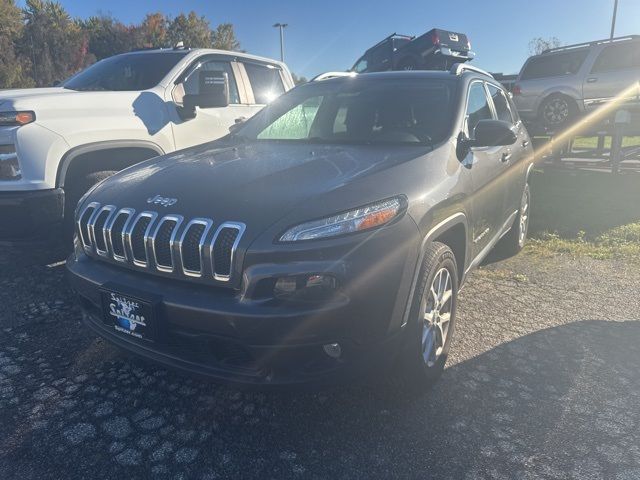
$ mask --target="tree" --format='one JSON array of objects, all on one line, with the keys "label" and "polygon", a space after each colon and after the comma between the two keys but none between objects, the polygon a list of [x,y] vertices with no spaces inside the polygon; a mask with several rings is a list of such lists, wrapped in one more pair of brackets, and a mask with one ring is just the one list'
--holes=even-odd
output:
[{"label": "tree", "polygon": [[22,34],[23,26],[21,10],[16,6],[14,0],[0,0],[0,89],[30,86],[31,82],[25,71],[28,64],[16,55],[15,42]]},{"label": "tree", "polygon": [[81,20],[78,22],[88,39],[90,53],[98,60],[129,51],[135,46],[135,28],[127,26],[109,15],[91,16],[86,20]]},{"label": "tree", "polygon": [[166,17],[162,14],[158,12],[158,13],[147,14],[141,25],[136,28],[137,37],[136,46],[139,48],[155,48],[166,47],[168,42],[167,21]]},{"label": "tree", "polygon": [[294,82],[295,85],[300,85],[308,82],[308,80],[306,77],[302,76],[298,77],[295,73],[291,72],[292,78]]},{"label": "tree", "polygon": [[185,47],[196,48],[211,48],[212,42],[212,34],[209,21],[203,16],[198,16],[195,12],[191,11],[188,15],[181,14],[172,20],[168,21],[168,39],[171,45],[175,46],[179,42],[183,42]]},{"label": "tree", "polygon": [[78,24],[72,20],[59,2],[38,0],[26,0],[26,5],[23,11],[25,23],[19,47],[20,54],[32,60],[32,68],[33,78],[37,86],[48,86],[57,80],[63,80],[79,70],[85,67],[90,59],[88,55],[88,39]]},{"label": "tree", "polygon": [[529,43],[528,47],[530,55],[538,55],[549,49],[558,47],[562,45],[562,42],[556,37],[550,37],[546,39],[541,37],[534,37]]},{"label": "tree", "polygon": [[240,47],[240,43],[235,36],[233,25],[229,23],[224,23],[217,26],[216,30],[211,32],[213,48],[232,51],[239,51]]}]

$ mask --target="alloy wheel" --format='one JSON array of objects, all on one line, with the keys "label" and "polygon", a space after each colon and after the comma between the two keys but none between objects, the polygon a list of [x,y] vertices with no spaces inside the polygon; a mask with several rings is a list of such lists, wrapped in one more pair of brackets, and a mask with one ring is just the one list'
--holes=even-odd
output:
[{"label": "alloy wheel", "polygon": [[422,352],[424,363],[429,367],[434,366],[440,358],[444,350],[448,336],[453,302],[453,286],[450,271],[446,268],[441,268],[436,274],[429,289],[425,292],[420,311],[422,312]]},{"label": "alloy wheel", "polygon": [[570,112],[569,104],[564,98],[553,98],[544,106],[543,114],[545,121],[550,125],[561,125],[568,119]]},{"label": "alloy wheel", "polygon": [[530,189],[526,188],[523,194],[520,211],[519,230],[519,235],[518,239],[520,246],[523,246],[526,239],[528,229],[529,219],[529,215],[530,197],[529,190]]}]

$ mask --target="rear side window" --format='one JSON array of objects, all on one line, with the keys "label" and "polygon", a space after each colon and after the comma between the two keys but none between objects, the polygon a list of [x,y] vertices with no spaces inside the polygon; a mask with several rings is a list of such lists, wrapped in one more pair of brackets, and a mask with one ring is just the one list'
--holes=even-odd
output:
[{"label": "rear side window", "polygon": [[511,123],[515,123],[508,101],[503,91],[493,85],[488,84],[488,88],[494,104],[496,110],[497,118],[504,121]]},{"label": "rear side window", "polygon": [[540,56],[532,58],[526,65],[521,76],[522,80],[568,75],[577,73],[587,57],[589,49],[583,49],[581,50]]},{"label": "rear side window", "polygon": [[467,135],[473,138],[475,128],[480,120],[493,118],[491,112],[483,83],[476,82],[471,85],[469,91],[468,100],[466,113],[467,117]]},{"label": "rear side window", "polygon": [[592,73],[596,73],[617,70],[633,68],[640,68],[640,43],[635,42],[622,44],[605,47],[596,60],[592,69]]},{"label": "rear side window", "polygon": [[200,64],[190,72],[183,83],[185,94],[197,94],[199,91],[199,71],[214,71],[225,72],[228,74],[229,82],[229,86],[230,104],[239,104],[240,102],[237,86],[230,62],[214,60],[210,60]]},{"label": "rear side window", "polygon": [[279,68],[272,66],[250,63],[245,63],[244,65],[253,91],[256,104],[267,104],[285,92]]}]

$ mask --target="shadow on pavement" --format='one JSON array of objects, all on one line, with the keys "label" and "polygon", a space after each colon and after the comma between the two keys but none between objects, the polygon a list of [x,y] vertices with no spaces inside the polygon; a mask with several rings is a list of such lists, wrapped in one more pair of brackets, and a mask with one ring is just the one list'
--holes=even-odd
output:
[{"label": "shadow on pavement", "polygon": [[[0,351],[10,342],[18,348],[2,362],[24,369],[22,374],[4,382],[0,397],[0,474],[5,478],[43,478],[71,472],[69,479],[91,473],[96,478],[137,477],[185,474],[185,478],[375,478],[581,478],[640,479],[640,322],[581,321],[523,336],[447,369],[440,383],[424,397],[407,399],[395,391],[380,391],[361,386],[315,393],[289,392],[283,393],[243,392],[184,377],[122,356],[118,351],[68,325],[66,339],[46,344],[53,327],[31,330],[16,342],[5,337],[0,343]],[[35,364],[44,358],[47,368]]]}]

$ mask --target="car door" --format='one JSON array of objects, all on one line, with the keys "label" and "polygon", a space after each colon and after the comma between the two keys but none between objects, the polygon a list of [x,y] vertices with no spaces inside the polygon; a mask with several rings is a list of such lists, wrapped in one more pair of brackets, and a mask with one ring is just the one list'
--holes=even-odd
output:
[{"label": "car door", "polygon": [[495,118],[509,123],[517,138],[513,145],[504,147],[501,158],[502,166],[501,173],[504,177],[503,199],[504,211],[504,218],[508,219],[519,207],[524,186],[520,178],[524,178],[523,164],[530,151],[530,140],[525,128],[519,120],[507,97],[507,93],[501,87],[487,82],[487,87],[493,108]]},{"label": "car door", "polygon": [[[235,123],[236,119],[244,117],[249,117],[255,112],[255,108],[250,104],[244,92],[241,75],[239,73],[237,63],[231,59],[219,56],[208,55],[199,59],[188,67],[177,84],[171,89],[169,109],[172,121],[174,140],[176,145],[176,149],[180,149],[214,140],[229,133],[229,127]],[[199,75],[200,71],[221,71],[227,73],[229,81],[229,89],[230,103],[227,107],[211,108],[204,108],[196,107],[196,114],[194,118],[185,118],[181,113],[184,95],[189,94],[197,94],[199,87]]]},{"label": "car door", "polygon": [[[484,251],[499,233],[504,222],[505,175],[507,168],[503,158],[507,153],[506,147],[471,147],[464,161],[465,165],[470,169],[473,186],[473,195],[471,204],[472,212],[472,233],[474,257]],[[465,134],[473,140],[475,127],[481,119],[494,119],[494,115],[484,82],[477,80],[471,82],[467,95],[465,117]]]},{"label": "car door", "polygon": [[625,101],[637,102],[640,91],[638,87],[640,80],[640,41],[623,41],[622,42],[606,46],[602,50],[596,59],[589,74],[585,78],[583,86],[583,95],[586,108],[592,108],[609,101],[614,97],[631,88],[625,95]]}]

